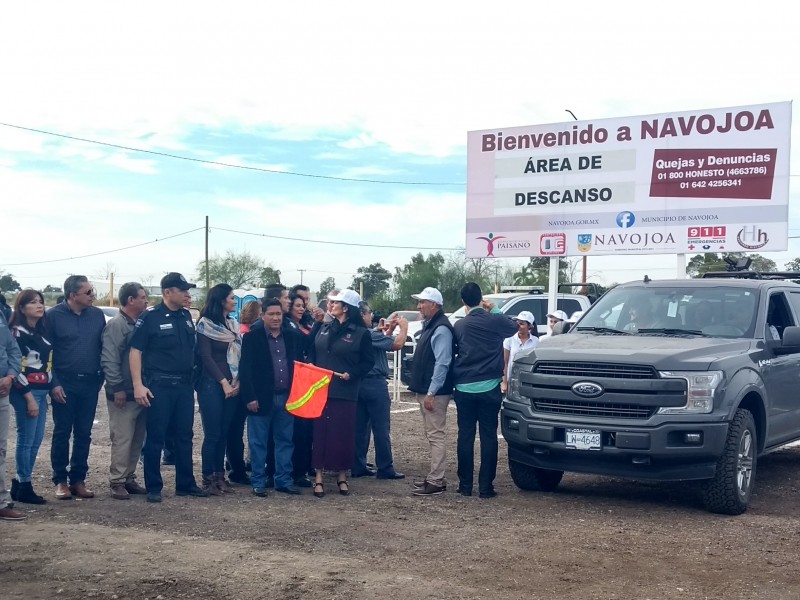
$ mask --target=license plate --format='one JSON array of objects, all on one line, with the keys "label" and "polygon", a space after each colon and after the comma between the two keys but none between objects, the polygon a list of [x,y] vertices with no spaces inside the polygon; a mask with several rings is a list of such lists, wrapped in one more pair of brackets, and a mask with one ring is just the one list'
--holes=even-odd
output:
[{"label": "license plate", "polygon": [[601,450],[601,434],[600,430],[580,428],[567,428],[565,431],[565,437],[566,447],[570,449],[585,450]]}]

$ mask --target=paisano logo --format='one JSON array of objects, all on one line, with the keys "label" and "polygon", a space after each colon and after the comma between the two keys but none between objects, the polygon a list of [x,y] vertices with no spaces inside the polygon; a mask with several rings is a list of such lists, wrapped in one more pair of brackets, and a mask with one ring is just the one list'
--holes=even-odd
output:
[{"label": "paisano logo", "polygon": [[505,236],[496,236],[492,233],[490,233],[485,237],[478,237],[474,239],[486,241],[487,245],[487,257],[494,257],[493,253],[495,248],[495,243],[499,240],[505,239]]}]

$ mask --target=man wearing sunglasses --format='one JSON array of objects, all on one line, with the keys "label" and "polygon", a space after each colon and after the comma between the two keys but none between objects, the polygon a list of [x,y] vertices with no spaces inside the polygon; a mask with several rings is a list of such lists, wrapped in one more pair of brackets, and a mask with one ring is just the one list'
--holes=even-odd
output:
[{"label": "man wearing sunglasses", "polygon": [[[102,334],[106,321],[102,311],[94,305],[95,291],[84,275],[73,275],[66,279],[63,287],[65,300],[47,312],[45,318],[47,336],[53,347],[53,371],[59,384],[51,392],[52,411],[54,424],[51,447],[51,460],[56,498],[67,500],[73,497],[90,498],[95,496],[85,485],[92,431],[100,389],[103,382],[100,359]],[[72,438],[72,451],[70,455],[70,438]]]}]

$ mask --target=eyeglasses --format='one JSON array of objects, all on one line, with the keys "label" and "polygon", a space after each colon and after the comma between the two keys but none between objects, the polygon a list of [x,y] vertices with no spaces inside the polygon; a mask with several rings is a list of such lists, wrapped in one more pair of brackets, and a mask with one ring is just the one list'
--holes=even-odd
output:
[{"label": "eyeglasses", "polygon": [[79,294],[84,294],[87,296],[94,296],[96,295],[96,291],[94,288],[90,288],[90,289],[84,292],[79,292]]}]

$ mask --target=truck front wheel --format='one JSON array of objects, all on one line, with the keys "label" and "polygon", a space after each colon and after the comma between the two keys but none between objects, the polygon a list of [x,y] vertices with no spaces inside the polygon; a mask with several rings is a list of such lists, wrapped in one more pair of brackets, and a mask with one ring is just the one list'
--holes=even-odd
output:
[{"label": "truck front wheel", "polygon": [[730,425],[723,453],[717,463],[715,476],[704,484],[703,494],[706,509],[713,513],[736,515],[742,514],[747,509],[755,481],[757,457],[757,434],[754,420],[751,412],[745,409],[738,409]]},{"label": "truck front wheel", "polygon": [[533,467],[515,461],[509,460],[509,468],[512,479],[519,488],[526,491],[540,491],[549,492],[555,490],[563,477],[563,471],[545,469]]}]

